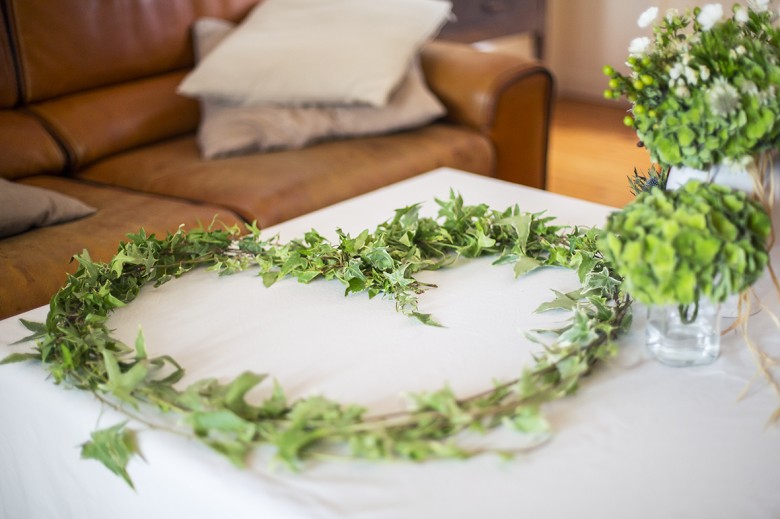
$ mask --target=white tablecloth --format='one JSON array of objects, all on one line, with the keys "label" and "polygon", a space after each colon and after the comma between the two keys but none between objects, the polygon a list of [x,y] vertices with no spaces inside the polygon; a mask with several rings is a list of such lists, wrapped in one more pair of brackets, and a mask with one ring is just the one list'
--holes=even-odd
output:
[{"label": "white tablecloth", "polygon": [[[733,333],[723,338],[721,357],[709,367],[669,368],[649,359],[644,348],[643,319],[638,308],[633,330],[622,342],[619,356],[591,375],[576,395],[544,408],[555,433],[545,445],[508,461],[489,454],[466,461],[437,461],[424,463],[318,460],[296,475],[281,467],[269,468],[267,453],[260,452],[249,470],[240,471],[199,443],[159,431],[143,431],[138,438],[145,459],[129,463],[136,492],[96,462],[79,460],[79,447],[93,430],[118,423],[122,417],[102,407],[90,394],[55,386],[35,363],[0,366],[0,516],[4,518],[122,518],[163,517],[427,519],[432,518],[572,518],[780,518],[780,430],[765,423],[780,401],[760,378],[742,401],[736,399],[755,373],[754,363],[740,335]],[[287,280],[266,289],[253,272],[225,277],[199,270],[157,289],[147,288],[136,301],[116,313],[110,324],[130,344],[141,324],[151,355],[171,353],[187,370],[186,382],[210,376],[225,378],[249,369],[274,375],[292,398],[318,393],[385,412],[406,405],[402,393],[450,386],[461,395],[489,387],[493,379],[516,377],[535,349],[522,332],[562,317],[532,315],[533,309],[553,296],[551,289],[570,290],[578,286],[571,272],[547,268],[515,281],[510,266],[490,266],[491,259],[479,259],[448,270],[419,276],[440,286],[421,297],[421,310],[433,313],[447,328],[429,328],[394,312],[394,302],[357,294],[345,298],[340,283],[319,281],[306,286]],[[451,187],[462,194],[467,204],[486,202],[499,209],[518,203],[525,212],[546,210],[566,224],[602,225],[610,208],[451,170],[438,170],[268,229],[289,240],[313,228],[332,238],[337,226],[354,235],[390,217],[394,208],[424,201],[424,213],[435,215],[434,197],[446,198]],[[780,334],[763,312],[751,320],[751,334],[766,348],[780,355]],[[8,345],[27,334],[16,317],[0,322],[0,357],[28,347]],[[514,433],[498,433],[476,441],[495,446],[517,447],[530,441]],[[780,304],[764,280],[761,287],[763,301],[777,311]],[[44,320],[46,307],[24,314],[28,320]]]}]

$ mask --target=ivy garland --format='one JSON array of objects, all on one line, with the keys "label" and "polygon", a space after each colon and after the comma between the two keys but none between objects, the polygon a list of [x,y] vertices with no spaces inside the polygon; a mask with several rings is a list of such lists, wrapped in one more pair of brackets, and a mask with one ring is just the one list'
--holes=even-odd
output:
[{"label": "ivy garland", "polygon": [[[497,212],[486,205],[464,206],[462,197],[451,192],[448,200],[438,200],[438,218],[419,217],[419,204],[396,210],[392,219],[355,237],[338,230],[338,243],[331,243],[313,229],[301,239],[283,243],[276,237],[266,240],[255,225],[247,226],[247,233],[238,228],[180,230],[162,239],[139,232],[120,245],[117,255],[108,263],[93,262],[86,251],[76,258],[80,267],[52,299],[45,324],[23,321],[37,345],[34,352],[11,354],[3,363],[33,359],[44,364],[56,382],[83,389],[147,427],[161,427],[132,411],[151,406],[180,417],[182,426],[174,431],[198,439],[242,467],[251,451],[262,445],[274,445],[276,457],[295,470],[305,459],[339,445],[348,447],[353,456],[371,459],[402,458],[416,461],[442,457],[467,457],[478,453],[457,444],[457,434],[467,430],[483,431],[502,425],[524,432],[539,432],[547,428],[539,406],[572,393],[597,363],[616,353],[615,338],[631,324],[630,299],[621,289],[621,280],[598,251],[599,230],[553,226],[554,217],[523,212],[516,206]],[[419,312],[417,296],[432,286],[414,279],[416,272],[446,267],[460,256],[471,258],[495,254],[495,265],[513,264],[516,277],[546,265],[575,269],[583,287],[570,293],[556,293],[557,298],[536,310],[566,309],[573,313],[562,329],[544,331],[553,337],[535,357],[533,365],[520,370],[517,379],[494,383],[492,389],[460,399],[448,388],[412,396],[412,407],[406,412],[371,416],[366,409],[317,396],[289,401],[276,383],[259,406],[248,403],[244,396],[268,376],[247,371],[224,384],[214,379],[200,380],[182,389],[175,387],[185,371],[171,356],[148,357],[141,332],[133,348],[112,337],[107,323],[112,310],[132,302],[145,284],[158,286],[201,265],[222,275],[257,268],[266,287],[288,276],[306,284],[317,278],[340,280],[347,293],[360,292],[392,298],[398,311],[429,325],[438,325],[431,315]],[[126,464],[137,452],[135,432],[123,423],[92,433],[92,439],[82,446],[82,457],[97,459],[132,486]]]}]

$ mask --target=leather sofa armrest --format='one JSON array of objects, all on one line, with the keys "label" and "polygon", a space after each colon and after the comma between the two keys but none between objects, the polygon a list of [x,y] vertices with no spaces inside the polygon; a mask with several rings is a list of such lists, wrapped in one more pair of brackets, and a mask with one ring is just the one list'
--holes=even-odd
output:
[{"label": "leather sofa armrest", "polygon": [[505,54],[484,52],[465,44],[440,41],[432,41],[421,50],[421,62],[428,85],[449,110],[446,120],[473,128],[489,138],[494,145],[496,156],[496,177],[513,182],[540,188],[546,188],[546,167],[553,85],[552,74],[541,63]]}]

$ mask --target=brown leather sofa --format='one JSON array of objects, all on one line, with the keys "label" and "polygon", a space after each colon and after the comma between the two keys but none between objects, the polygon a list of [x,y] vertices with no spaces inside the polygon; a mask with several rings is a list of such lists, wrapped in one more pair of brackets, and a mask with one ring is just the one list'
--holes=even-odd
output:
[{"label": "brown leather sofa", "polygon": [[200,158],[195,138],[199,117],[198,103],[175,94],[176,87],[193,63],[191,28],[196,18],[208,16],[240,21],[258,0],[0,0],[3,32],[0,38],[0,177],[66,194],[99,209],[95,214],[82,219],[0,239],[0,318],[45,304],[75,267],[70,257],[87,248],[94,259],[108,261],[127,232],[163,233],[210,222],[216,213],[225,224],[256,220],[264,227],[441,166],[449,166],[533,186],[544,187],[552,77],[540,64],[504,55],[479,52],[464,44],[433,42],[422,50],[422,63],[428,84],[449,110],[445,118],[425,127],[378,137],[336,140],[293,151],[280,151],[209,161]]}]

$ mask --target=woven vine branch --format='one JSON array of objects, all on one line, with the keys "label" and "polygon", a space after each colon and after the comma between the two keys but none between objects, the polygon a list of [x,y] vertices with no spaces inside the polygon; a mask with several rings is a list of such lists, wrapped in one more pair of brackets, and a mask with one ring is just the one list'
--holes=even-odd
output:
[{"label": "woven vine branch", "polygon": [[[34,334],[24,340],[37,341],[34,352],[10,354],[2,363],[30,360],[41,362],[57,382],[93,392],[100,400],[122,412],[136,425],[158,428],[149,407],[180,416],[180,426],[173,431],[200,440],[242,467],[251,451],[262,445],[273,445],[276,457],[295,470],[304,467],[303,460],[336,446],[347,447],[352,456],[373,459],[398,458],[420,460],[442,457],[467,457],[478,453],[459,444],[458,436],[462,431],[509,427],[527,434],[548,431],[539,406],[572,393],[597,363],[615,354],[614,339],[629,326],[631,301],[621,290],[621,282],[597,249],[598,230],[555,226],[553,217],[523,212],[516,206],[498,212],[485,205],[465,206],[461,197],[451,192],[448,200],[438,200],[438,218],[420,217],[418,204],[396,210],[394,216],[371,232],[365,231],[354,237],[339,230],[334,244],[313,230],[291,242],[263,238],[258,227],[182,230],[160,239],[142,231],[121,244],[115,257],[107,263],[93,262],[86,251],[76,258],[80,266],[51,301],[46,323],[23,322]],[[185,371],[171,356],[148,357],[141,332],[132,347],[113,337],[107,323],[113,310],[133,301],[145,285],[158,286],[202,265],[222,275],[256,268],[267,287],[286,277],[307,283],[319,278],[342,282],[346,295],[359,292],[393,298],[398,311],[429,325],[439,325],[432,316],[419,310],[418,296],[431,287],[413,277],[419,271],[445,268],[459,257],[473,258],[488,255],[496,256],[495,265],[512,264],[516,278],[545,265],[575,269],[582,285],[578,290],[559,294],[536,311],[569,310],[572,317],[560,329],[538,331],[533,337],[549,337],[530,366],[518,366],[518,376],[466,398],[457,398],[449,388],[414,395],[408,411],[372,416],[366,408],[344,404],[318,396],[289,401],[278,383],[270,384],[260,405],[249,404],[244,396],[269,377],[248,371],[224,383],[214,379],[201,380],[183,388],[177,386]],[[123,423],[95,432],[82,449],[82,457],[97,459],[132,485],[126,466],[137,450],[134,430]]]}]

